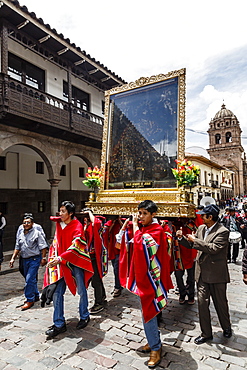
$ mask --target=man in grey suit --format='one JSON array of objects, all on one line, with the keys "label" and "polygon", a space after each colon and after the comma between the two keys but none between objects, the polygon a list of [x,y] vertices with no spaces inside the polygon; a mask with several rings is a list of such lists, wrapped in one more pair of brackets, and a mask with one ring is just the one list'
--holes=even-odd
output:
[{"label": "man in grey suit", "polygon": [[230,280],[228,269],[227,259],[229,232],[219,221],[219,208],[212,204],[205,207],[197,213],[201,215],[204,225],[200,225],[195,235],[194,234],[183,236],[182,230],[177,230],[177,235],[179,243],[188,248],[193,248],[198,250],[196,261],[195,274],[195,279],[197,283],[199,316],[199,320],[201,329],[201,335],[194,340],[197,345],[213,339],[209,305],[211,296],[223,331],[224,337],[229,338],[232,336],[232,332],[229,313],[228,303],[226,293],[227,284]]}]

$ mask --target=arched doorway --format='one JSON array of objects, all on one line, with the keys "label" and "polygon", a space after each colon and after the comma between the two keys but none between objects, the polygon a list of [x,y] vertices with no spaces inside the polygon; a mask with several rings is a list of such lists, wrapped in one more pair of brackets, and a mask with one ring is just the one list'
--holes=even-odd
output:
[{"label": "arched doorway", "polygon": [[15,235],[18,227],[22,221],[23,213],[28,212],[33,214],[35,222],[41,224],[49,240],[51,233],[51,224],[49,219],[51,207],[51,188],[48,179],[54,177],[52,167],[49,158],[39,149],[29,145],[23,144],[17,144],[4,149],[1,154],[0,181],[0,189],[1,193],[0,208],[4,208],[6,215],[7,224],[5,230],[3,242],[4,247],[4,251],[12,250],[15,243]]}]

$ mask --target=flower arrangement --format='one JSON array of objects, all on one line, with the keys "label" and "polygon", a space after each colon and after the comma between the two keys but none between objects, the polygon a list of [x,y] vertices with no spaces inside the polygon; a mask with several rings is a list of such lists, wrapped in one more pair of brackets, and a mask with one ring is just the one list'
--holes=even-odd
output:
[{"label": "flower arrangement", "polygon": [[172,168],[172,172],[174,176],[178,182],[178,187],[185,186],[189,186],[190,188],[196,185],[198,180],[198,177],[200,173],[200,169],[199,166],[195,165],[190,161],[186,159],[182,159],[184,160],[174,160],[177,164],[177,168]]},{"label": "flower arrangement", "polygon": [[91,167],[88,167],[88,171],[86,174],[86,180],[84,180],[82,181],[84,185],[85,185],[89,188],[93,189],[95,191],[100,185],[101,175],[102,177],[101,169],[96,166],[92,169]]}]

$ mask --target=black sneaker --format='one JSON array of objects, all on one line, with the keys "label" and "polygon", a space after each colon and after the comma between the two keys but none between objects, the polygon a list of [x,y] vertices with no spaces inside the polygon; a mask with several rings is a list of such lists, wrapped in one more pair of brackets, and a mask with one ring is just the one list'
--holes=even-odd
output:
[{"label": "black sneaker", "polygon": [[195,303],[194,296],[190,295],[192,296],[188,296],[188,301],[186,302],[190,305],[196,304]]},{"label": "black sneaker", "polygon": [[100,312],[105,309],[104,305],[98,304],[94,304],[90,309],[90,311],[89,309],[90,314],[96,314]]},{"label": "black sneaker", "polygon": [[65,323],[62,327],[57,327],[54,325],[48,329],[45,333],[49,338],[53,338],[59,334],[64,332],[68,329],[67,328]]},{"label": "black sneaker", "polygon": [[227,338],[230,338],[232,335],[232,331],[231,327],[228,328],[223,330],[223,336]]},{"label": "black sneaker", "polygon": [[76,328],[77,329],[81,329],[85,328],[88,324],[90,320],[90,319],[89,315],[85,320],[81,319],[80,320],[77,325]]},{"label": "black sneaker", "polygon": [[179,299],[179,304],[184,304],[185,302],[185,296],[180,296]]},{"label": "black sneaker", "polygon": [[116,289],[116,287],[113,292],[113,297],[115,298],[120,296],[122,291],[121,287],[120,289]]}]

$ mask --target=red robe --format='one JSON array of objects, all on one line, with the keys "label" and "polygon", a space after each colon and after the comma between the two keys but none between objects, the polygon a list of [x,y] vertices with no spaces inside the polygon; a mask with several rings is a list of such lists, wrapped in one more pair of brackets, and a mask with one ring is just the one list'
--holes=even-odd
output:
[{"label": "red robe", "polygon": [[51,220],[56,222],[56,230],[53,242],[49,250],[49,261],[58,255],[62,258],[62,262],[53,268],[46,268],[43,287],[44,288],[48,285],[53,283],[64,277],[66,284],[73,295],[76,295],[76,282],[72,274],[70,263],[84,270],[84,282],[86,287],[88,287],[89,281],[93,274],[93,270],[91,260],[88,252],[88,248],[85,240],[82,225],[75,217],[63,230],[60,224],[60,217],[50,217]]},{"label": "red robe", "polygon": [[[107,274],[108,270],[108,256],[106,246],[105,248],[102,235],[103,231],[103,227],[101,219],[96,216],[94,218],[94,225],[92,225],[91,221],[85,231],[85,235],[88,246],[89,247],[90,255],[95,255],[98,269],[100,277],[102,278]],[[93,247],[92,254],[90,250],[90,249],[91,245]]]},{"label": "red robe", "polygon": [[201,215],[196,213],[198,210],[196,210],[195,215],[195,221],[194,221],[197,228],[199,227],[199,226],[204,224],[204,222],[201,217]]},{"label": "red robe", "polygon": [[120,253],[120,249],[119,249],[115,247],[116,243],[116,234],[118,234],[122,226],[119,221],[118,219],[116,220],[111,220],[107,221],[104,225],[103,238],[104,244],[107,249],[108,253],[108,259],[111,260],[115,259],[118,254]]},{"label": "red robe", "polygon": [[132,292],[140,296],[144,321],[147,322],[157,315],[167,304],[167,291],[174,287],[170,278],[169,257],[167,250],[167,241],[162,228],[158,223],[152,223],[151,225],[144,227],[136,232],[134,236],[134,248],[129,239],[130,233],[128,230],[123,237],[121,246],[120,263],[120,281],[122,286],[128,289]]},{"label": "red robe", "polygon": [[[196,257],[197,255],[197,250],[193,249],[189,249],[180,244],[176,236],[174,236],[176,232],[176,228],[173,237],[173,245],[171,249],[171,261],[170,259],[171,272],[178,270],[184,270],[192,268]],[[184,235],[189,234],[196,230],[196,226],[194,222],[192,221],[188,221],[187,223],[179,225],[180,228],[182,226],[183,233]]]}]

